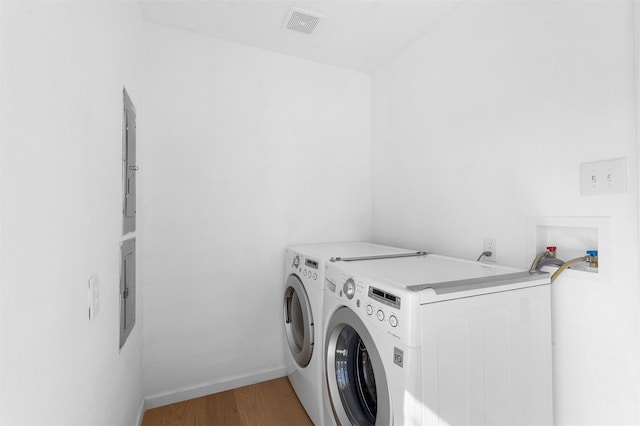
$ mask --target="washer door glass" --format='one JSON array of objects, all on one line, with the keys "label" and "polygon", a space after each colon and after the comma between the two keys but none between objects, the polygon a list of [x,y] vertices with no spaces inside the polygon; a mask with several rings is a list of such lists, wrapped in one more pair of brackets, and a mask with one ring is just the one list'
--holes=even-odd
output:
[{"label": "washer door glass", "polygon": [[345,326],[338,335],[335,351],[335,372],[340,399],[352,423],[359,425],[374,425],[377,412],[377,405],[375,375],[367,349],[357,332],[351,326]]},{"label": "washer door glass", "polygon": [[310,362],[313,350],[314,337],[313,334],[313,322],[311,308],[309,300],[303,285],[297,276],[292,274],[288,278],[285,285],[284,304],[284,321],[287,341],[292,355],[297,364],[301,367],[306,367]]},{"label": "washer door glass", "polygon": [[358,317],[349,308],[341,308],[334,315],[329,323],[327,342],[327,378],[331,401],[334,410],[334,414],[341,424],[365,425],[391,424],[389,392],[383,365],[377,349],[367,329]]}]

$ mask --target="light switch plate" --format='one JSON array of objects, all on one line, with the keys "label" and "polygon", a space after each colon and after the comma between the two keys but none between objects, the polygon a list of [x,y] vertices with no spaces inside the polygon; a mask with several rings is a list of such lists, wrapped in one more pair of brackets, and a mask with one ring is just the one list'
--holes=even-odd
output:
[{"label": "light switch plate", "polygon": [[99,312],[100,308],[99,293],[99,280],[97,274],[89,279],[89,288],[88,292],[89,304],[89,319],[95,318]]},{"label": "light switch plate", "polygon": [[581,196],[613,194],[623,194],[627,192],[626,162],[626,158],[615,159],[581,164]]}]

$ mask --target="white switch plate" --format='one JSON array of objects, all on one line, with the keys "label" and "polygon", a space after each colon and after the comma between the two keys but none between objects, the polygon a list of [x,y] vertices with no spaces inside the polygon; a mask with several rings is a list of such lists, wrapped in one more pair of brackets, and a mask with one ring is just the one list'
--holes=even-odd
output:
[{"label": "white switch plate", "polygon": [[100,308],[99,293],[99,282],[97,274],[96,276],[92,276],[89,280],[89,289],[88,293],[89,303],[89,319],[95,318],[99,312]]},{"label": "white switch plate", "polygon": [[581,196],[612,194],[622,194],[627,192],[626,162],[626,158],[615,159],[581,164]]}]

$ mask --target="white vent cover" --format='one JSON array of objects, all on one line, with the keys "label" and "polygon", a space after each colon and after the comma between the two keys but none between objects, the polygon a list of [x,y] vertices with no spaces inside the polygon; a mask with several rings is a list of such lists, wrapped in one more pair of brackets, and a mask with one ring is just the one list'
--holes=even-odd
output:
[{"label": "white vent cover", "polygon": [[320,19],[324,17],[322,15],[297,8],[292,7],[289,12],[283,24],[282,28],[285,28],[309,34],[313,32]]}]

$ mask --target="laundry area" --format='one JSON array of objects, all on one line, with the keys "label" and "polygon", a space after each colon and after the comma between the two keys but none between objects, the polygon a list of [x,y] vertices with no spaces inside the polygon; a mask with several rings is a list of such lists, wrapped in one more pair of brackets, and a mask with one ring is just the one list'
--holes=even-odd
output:
[{"label": "laundry area", "polygon": [[639,152],[640,106],[640,1],[602,1],[378,1],[374,0],[240,1],[35,1],[1,0],[0,13],[0,425],[141,425],[146,410],[272,381],[288,396],[285,379],[311,421],[318,425],[640,425],[640,279]]}]

